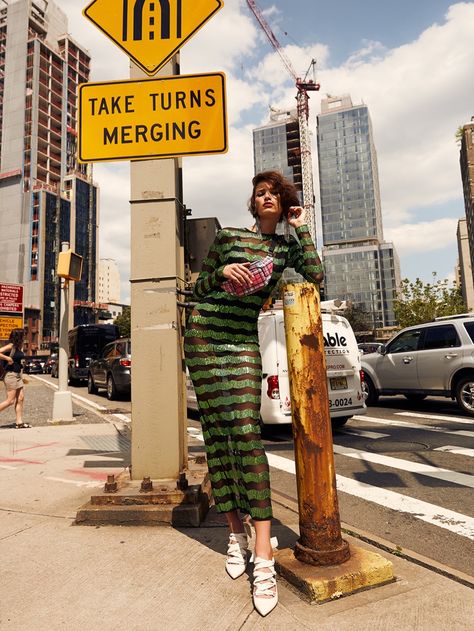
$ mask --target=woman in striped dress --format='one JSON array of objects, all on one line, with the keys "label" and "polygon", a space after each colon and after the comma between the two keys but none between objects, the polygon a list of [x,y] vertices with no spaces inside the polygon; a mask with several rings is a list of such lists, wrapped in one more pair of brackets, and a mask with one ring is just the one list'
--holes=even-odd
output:
[{"label": "woman in striped dress", "polygon": [[[225,513],[230,530],[226,569],[232,579],[241,576],[246,569],[248,544],[241,513],[251,515],[255,529],[253,600],[256,608],[264,616],[278,603],[270,529],[272,513],[268,462],[260,436],[260,405],[262,370],[257,327],[259,313],[286,267],[294,268],[310,282],[320,283],[323,277],[321,262],[306,225],[295,187],[278,172],[269,171],[255,175],[249,209],[256,223],[252,229],[229,228],[219,231],[206,259],[195,286],[194,296],[197,303],[188,320],[185,338],[186,361],[197,397],[214,500],[218,511]],[[251,294],[254,277],[250,268],[251,263],[263,260],[270,263],[269,283]],[[297,237],[276,235],[278,222],[285,222],[296,230]]]}]

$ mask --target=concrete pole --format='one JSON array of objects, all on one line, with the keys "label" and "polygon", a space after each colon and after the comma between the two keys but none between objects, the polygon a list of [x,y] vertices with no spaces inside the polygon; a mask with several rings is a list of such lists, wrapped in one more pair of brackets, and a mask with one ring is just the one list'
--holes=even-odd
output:
[{"label": "concrete pole", "polygon": [[308,283],[286,285],[284,292],[284,312],[292,409],[299,512],[300,538],[295,547],[294,556],[301,562],[313,565],[334,565],[346,561],[350,555],[348,543],[342,539],[336,487],[331,423],[329,409],[323,333],[318,286]]},{"label": "concrete pole", "polygon": [[[149,477],[153,480],[179,480],[187,465],[187,450],[185,426],[186,415],[181,328],[182,315],[177,306],[177,288],[184,288],[184,254],[181,239],[182,194],[180,161],[176,159],[131,162],[131,331],[133,362],[132,375],[132,423],[131,474],[133,481]],[[158,74],[166,76],[179,74],[179,62],[175,56]],[[146,78],[145,74],[131,63],[131,79]]]},{"label": "concrete pole", "polygon": [[[58,373],[58,391],[54,392],[52,422],[69,421],[73,420],[72,398],[71,393],[68,389],[68,333],[69,311],[69,281],[61,278],[60,320],[59,325]],[[69,250],[69,242],[62,242],[61,249],[63,252]]]}]

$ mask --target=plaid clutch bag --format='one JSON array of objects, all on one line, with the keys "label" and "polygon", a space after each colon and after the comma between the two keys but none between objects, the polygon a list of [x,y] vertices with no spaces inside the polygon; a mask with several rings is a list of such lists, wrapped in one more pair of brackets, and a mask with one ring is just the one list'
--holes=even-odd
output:
[{"label": "plaid clutch bag", "polygon": [[273,256],[266,256],[265,258],[252,262],[248,268],[252,275],[252,281],[250,285],[242,286],[231,280],[225,281],[221,286],[226,292],[238,296],[243,296],[252,294],[257,292],[268,284],[271,278],[273,271]]}]

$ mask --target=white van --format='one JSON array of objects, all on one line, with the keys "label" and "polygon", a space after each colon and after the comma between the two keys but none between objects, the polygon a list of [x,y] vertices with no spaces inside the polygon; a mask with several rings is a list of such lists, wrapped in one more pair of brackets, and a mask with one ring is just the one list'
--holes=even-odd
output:
[{"label": "white van", "polygon": [[[342,316],[322,311],[322,317],[331,421],[334,427],[342,427],[353,415],[367,413],[361,386],[361,368],[360,353],[354,333],[348,321]],[[258,323],[259,337],[262,360],[262,383],[261,416],[263,424],[273,425],[291,423],[291,405],[283,310],[278,308],[260,312]],[[197,409],[196,398],[191,380],[187,373],[187,406],[192,409]]]},{"label": "white van", "polygon": [[[361,366],[360,353],[354,333],[348,321],[340,315],[322,311],[322,320],[327,373],[327,382],[331,420],[333,427],[342,427],[353,415],[367,413],[361,385]],[[291,422],[291,406],[283,309],[271,309],[260,314],[258,323],[260,344],[262,359],[262,385],[261,416],[264,424],[279,424]]]}]

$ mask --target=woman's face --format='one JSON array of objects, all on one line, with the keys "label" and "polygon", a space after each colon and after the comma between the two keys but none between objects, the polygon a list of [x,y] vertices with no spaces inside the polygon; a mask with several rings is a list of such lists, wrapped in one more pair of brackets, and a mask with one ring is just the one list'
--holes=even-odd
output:
[{"label": "woman's face", "polygon": [[282,210],[280,200],[280,195],[277,193],[272,193],[273,188],[270,182],[263,181],[258,183],[255,189],[254,198],[254,202],[256,214],[260,219],[275,216],[279,221]]}]

